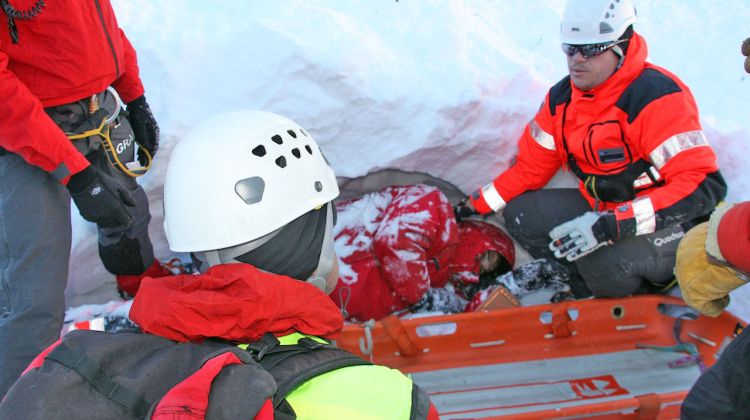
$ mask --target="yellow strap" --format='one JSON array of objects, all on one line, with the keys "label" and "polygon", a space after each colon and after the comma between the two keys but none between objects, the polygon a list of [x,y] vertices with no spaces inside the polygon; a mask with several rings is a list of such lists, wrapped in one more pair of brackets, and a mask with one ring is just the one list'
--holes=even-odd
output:
[{"label": "yellow strap", "polygon": [[145,174],[150,168],[152,164],[152,157],[148,150],[139,145],[138,147],[146,156],[147,164],[136,172],[129,169],[126,165],[121,162],[110,137],[110,127],[105,124],[107,118],[104,118],[98,127],[79,134],[67,133],[65,134],[71,141],[85,138],[96,135],[102,138],[102,145],[106,152],[108,159],[112,165],[131,177],[136,178]]},{"label": "yellow strap", "polygon": [[95,135],[99,135],[103,137],[103,132],[105,124],[106,118],[104,118],[98,128],[92,129],[82,133],[81,134],[65,133],[66,135],[71,141],[84,138]]}]

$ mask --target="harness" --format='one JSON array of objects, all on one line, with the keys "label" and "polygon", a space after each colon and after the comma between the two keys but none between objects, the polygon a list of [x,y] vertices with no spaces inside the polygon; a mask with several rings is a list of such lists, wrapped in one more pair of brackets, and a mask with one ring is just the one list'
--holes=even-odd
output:
[{"label": "harness", "polygon": [[[236,346],[222,340],[208,340],[202,344],[188,343],[174,343],[153,335],[150,342],[145,334],[136,334],[146,345],[156,340],[161,344],[152,351],[152,358],[161,353],[155,351],[167,349],[175,352],[169,354],[186,363],[197,358],[202,359],[202,367],[221,353],[231,352],[244,363],[258,366],[269,373],[276,382],[276,392],[273,396],[274,419],[289,420],[297,418],[286,397],[301,384],[319,375],[345,367],[371,364],[361,358],[327,343],[320,343],[308,337],[300,338],[296,344],[281,344],[275,336],[267,332],[259,341],[244,345]],[[76,372],[103,397],[113,402],[138,418],[147,418],[158,402],[153,389],[146,390],[133,387],[109,373],[108,358],[112,358],[112,353],[100,352],[90,346],[98,341],[80,342],[72,347],[64,341],[44,357]],[[113,335],[120,340],[128,340],[128,333]],[[153,381],[164,380],[164,376],[154,372]],[[247,398],[261,397],[252,393],[248,386]],[[181,347],[193,349],[183,353],[177,352]],[[186,370],[186,366],[174,367],[179,372]],[[103,336],[97,333],[88,336],[94,338]],[[169,360],[164,359],[161,364],[170,364]],[[170,390],[174,385],[165,388]]]},{"label": "harness", "polygon": [[[569,101],[564,106],[562,118],[562,143],[568,166],[573,173],[582,181],[585,189],[596,201],[598,207],[598,202],[623,202],[630,201],[636,198],[636,182],[643,177],[647,177],[652,183],[645,188],[661,185],[663,181],[658,178],[658,174],[650,161],[639,159],[626,165],[625,169],[615,174],[606,175],[602,174],[593,174],[583,171],[576,161],[575,157],[570,153],[567,143],[567,138],[565,134],[565,124]],[[628,155],[631,155],[628,148]]]},{"label": "harness", "polygon": [[65,132],[66,136],[72,141],[84,139],[92,136],[96,136],[100,137],[100,143],[113,167],[134,178],[139,177],[145,174],[151,166],[152,162],[152,157],[146,148],[142,148],[138,149],[145,154],[147,162],[145,166],[135,166],[123,163],[119,156],[122,147],[122,143],[115,145],[111,138],[111,130],[118,125],[118,116],[121,114],[123,106],[119,96],[113,88],[109,87],[106,89],[115,97],[116,103],[116,107],[111,116],[106,109],[101,108],[97,94],[92,95],[89,100],[88,109],[89,117],[71,132]]},{"label": "harness", "polygon": [[279,413],[294,416],[293,410],[286,400],[287,396],[301,384],[317,376],[345,367],[364,365],[370,365],[371,363],[345,350],[340,349],[328,343],[322,343],[308,337],[300,338],[296,344],[282,344],[273,334],[267,333],[260,340],[240,347],[249,352],[253,359],[272,375],[277,384],[277,391],[273,398],[273,403],[277,419],[282,419],[286,417],[279,417]]}]

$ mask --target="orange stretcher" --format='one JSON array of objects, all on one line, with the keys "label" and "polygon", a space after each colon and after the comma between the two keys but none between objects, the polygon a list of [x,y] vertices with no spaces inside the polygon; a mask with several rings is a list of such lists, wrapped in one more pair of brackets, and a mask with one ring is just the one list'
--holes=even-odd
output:
[{"label": "orange stretcher", "polygon": [[681,403],[702,370],[712,365],[741,327],[738,319],[726,312],[717,318],[700,316],[679,298],[646,295],[620,299],[595,299],[499,310],[490,312],[469,313],[404,320],[392,316],[378,322],[347,325],[336,344],[375,363],[396,368],[410,375],[414,381],[428,392],[443,419],[500,418],[528,419],[593,417],[600,418],[678,418]]}]

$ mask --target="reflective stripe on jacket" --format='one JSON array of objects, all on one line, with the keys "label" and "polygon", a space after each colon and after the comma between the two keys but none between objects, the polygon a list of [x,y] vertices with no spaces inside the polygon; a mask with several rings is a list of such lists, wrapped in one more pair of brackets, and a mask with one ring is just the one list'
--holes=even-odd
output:
[{"label": "reflective stripe on jacket", "polygon": [[[650,163],[650,168],[630,184],[622,187],[634,189],[635,198],[624,202],[599,202],[598,210],[614,210],[618,221],[619,238],[648,233],[708,215],[726,193],[726,185],[718,170],[715,153],[708,143],[700,124],[697,106],[687,86],[667,70],[646,62],[647,48],[645,40],[639,34],[634,34],[622,67],[603,83],[592,90],[584,92],[576,88],[567,77],[550,89],[543,105],[524,131],[519,141],[519,149],[515,164],[480,191],[472,200],[477,210],[483,213],[503,208],[507,202],[526,191],[542,188],[565,163],[568,151],[584,173],[609,176],[620,173],[640,160]],[[597,203],[581,181],[578,188],[594,209]]]}]

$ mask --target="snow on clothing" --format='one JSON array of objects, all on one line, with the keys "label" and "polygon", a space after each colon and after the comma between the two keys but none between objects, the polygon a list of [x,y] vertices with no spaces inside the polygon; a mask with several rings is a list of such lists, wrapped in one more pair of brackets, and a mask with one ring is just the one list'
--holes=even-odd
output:
[{"label": "snow on clothing", "polygon": [[[182,342],[218,338],[240,343],[260,340],[267,332],[275,335],[284,343],[288,337],[302,334],[316,337],[337,338],[343,327],[343,319],[339,310],[325,294],[310,284],[287,277],[262,271],[247,263],[213,265],[206,273],[198,275],[181,275],[158,279],[144,278],[131,308],[130,317],[146,332]],[[337,412],[344,418],[402,418],[438,419],[437,412],[424,393],[405,376],[396,370],[381,366],[362,365],[342,368],[316,376],[292,391],[287,400],[300,418],[313,419],[338,418]]]},{"label": "snow on clothing", "polygon": [[335,247],[340,261],[338,285],[330,295],[335,302],[346,310],[350,318],[358,320],[380,319],[392,313],[418,303],[430,289],[444,287],[455,273],[464,281],[478,282],[478,255],[487,250],[495,249],[512,264],[514,259],[512,241],[501,232],[488,236],[481,222],[468,222],[463,230],[458,227],[449,201],[436,187],[421,185],[388,187],[378,192],[337,204],[338,220],[335,230]]},{"label": "snow on clothing", "polygon": [[[147,230],[150,218],[146,193],[133,179],[112,168],[97,141],[77,140],[75,146],[62,131],[71,130],[88,117],[88,98],[97,93],[102,108],[112,111],[116,103],[108,92],[100,93],[109,85],[116,87],[123,100],[129,101],[143,94],[133,49],[118,27],[109,0],[62,0],[46,3],[40,13],[29,20],[16,19],[18,43],[14,44],[7,29],[0,32],[0,145],[0,292],[0,395],[4,394],[33,357],[59,337],[65,306],[64,297],[71,243],[70,196],[64,185],[70,176],[90,165],[115,178],[134,198],[136,205],[132,211],[133,223],[130,229],[108,228],[99,229],[100,254],[107,270],[117,274],[139,274],[155,260]],[[113,142],[132,140],[132,129],[124,117],[112,134]],[[20,10],[30,2],[12,2]]]},{"label": "snow on clothing", "polygon": [[[640,35],[634,34],[621,68],[600,85],[586,92],[575,87],[568,76],[550,89],[543,104],[520,138],[516,163],[472,197],[472,203],[479,212],[497,211],[522,193],[543,187],[570,156],[585,175],[579,184],[579,190],[592,209],[613,211],[617,222],[618,238],[647,234],[707,215],[726,194],[726,186],[718,170],[715,153],[709,145],[701,128],[696,104],[687,86],[669,71],[646,62],[647,44]],[[621,179],[606,178],[617,174]],[[623,175],[632,171],[630,179]]]},{"label": "snow on clothing", "polygon": [[114,12],[108,0],[60,0],[46,3],[41,12],[30,20],[15,20],[19,36],[18,44],[14,44],[7,30],[0,30],[0,95],[3,99],[0,109],[0,147],[21,156],[29,163],[47,172],[60,174],[60,180],[65,184],[69,175],[76,173],[90,164],[76,149],[57,126],[45,113],[43,108],[72,103],[102,91],[110,85],[115,88],[125,103],[144,95],[144,89],[141,83],[134,49],[117,24]]},{"label": "snow on clothing", "polygon": [[466,312],[475,311],[492,293],[498,287],[505,287],[516,299],[520,300],[529,295],[536,292],[542,292],[549,295],[549,302],[555,302],[574,297],[570,294],[569,273],[566,267],[552,260],[542,259],[533,260],[497,277],[494,284],[476,293],[465,308]]}]

